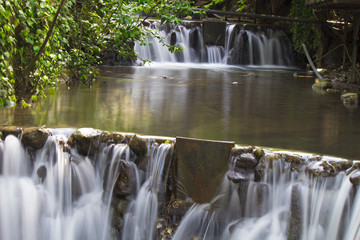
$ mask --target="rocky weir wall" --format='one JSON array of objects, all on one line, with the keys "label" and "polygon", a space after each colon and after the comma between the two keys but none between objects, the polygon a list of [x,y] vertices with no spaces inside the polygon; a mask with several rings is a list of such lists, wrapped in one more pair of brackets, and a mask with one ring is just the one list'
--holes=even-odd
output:
[{"label": "rocky weir wall", "polygon": [[[236,195],[235,206],[240,216],[259,216],[270,208],[266,202],[271,190],[271,183],[277,183],[282,178],[294,179],[302,173],[309,182],[309,188],[315,184],[313,180],[321,182],[325,179],[334,179],[339,175],[344,176],[352,185],[348,201],[353,204],[360,181],[360,161],[335,158],[310,154],[282,151],[278,151],[252,146],[238,146],[231,142],[222,142],[180,138],[145,136],[128,133],[110,132],[89,128],[67,130],[68,137],[66,141],[60,140],[61,151],[70,154],[70,160],[76,164],[82,158],[87,158],[93,162],[97,161],[99,153],[107,146],[108,159],[115,155],[116,145],[126,145],[130,150],[128,157],[133,164],[129,164],[120,153],[117,168],[112,168],[109,162],[105,162],[105,172],[103,181],[104,201],[110,201],[112,215],[111,222],[115,238],[122,235],[124,223],[124,218],[129,207],[131,196],[136,195],[137,171],[146,174],[151,171],[150,167],[151,155],[151,145],[171,144],[173,150],[168,152],[165,158],[165,162],[162,166],[166,172],[162,177],[161,186],[156,188],[159,205],[154,234],[155,239],[201,239],[205,238],[201,231],[184,233],[176,238],[175,230],[181,226],[182,219],[188,215],[194,203],[211,203],[205,210],[212,213],[222,209],[215,222],[225,222],[232,225],[223,231],[236,235],[236,230],[241,228],[239,223],[234,224],[229,211],[233,203],[227,202],[225,208],[223,201],[218,200],[228,193],[229,189],[223,190],[224,181],[231,185],[231,191]],[[288,211],[286,239],[301,239],[309,221],[306,216],[302,186],[299,185],[306,180],[302,179],[294,182],[288,187],[291,200]],[[14,126],[1,126],[0,130],[1,134],[0,149],[0,164],[3,160],[1,144],[9,134],[18,137],[30,158],[43,148],[49,136],[56,134],[54,129],[41,128],[35,127],[25,128]],[[36,173],[42,181],[48,176],[45,166],[38,166]],[[76,177],[72,177],[72,188],[74,201],[76,201],[77,189]],[[114,176],[112,188],[108,188],[109,175]],[[215,148],[219,148],[223,158],[215,152],[211,152]],[[214,239],[230,239],[230,237],[221,238],[214,232]],[[201,146],[190,150],[186,144]],[[329,181],[324,188],[331,188],[333,184]],[[249,195],[252,191],[255,195],[249,201]],[[283,172],[288,171],[285,177],[277,172]],[[340,236],[345,230],[339,231],[336,236]],[[206,221],[210,221],[210,216],[205,216]],[[204,198],[206,192],[213,193]],[[215,177],[215,173],[223,177]],[[253,213],[245,213],[251,209]],[[184,154],[186,150],[188,155]]]}]

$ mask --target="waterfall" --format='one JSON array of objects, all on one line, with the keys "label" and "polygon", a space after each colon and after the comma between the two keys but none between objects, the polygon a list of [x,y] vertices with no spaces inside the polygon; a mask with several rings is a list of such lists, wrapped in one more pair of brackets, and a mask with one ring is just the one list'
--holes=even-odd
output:
[{"label": "waterfall", "polygon": [[291,43],[287,36],[281,31],[274,31],[270,29],[263,30],[259,28],[252,31],[245,26],[241,27],[235,24],[227,25],[225,32],[225,42],[224,46],[216,45],[205,45],[203,38],[203,30],[201,25],[188,27],[183,25],[169,25],[165,27],[156,22],[149,26],[154,29],[160,29],[159,34],[167,44],[174,46],[182,47],[183,50],[179,53],[171,53],[163,43],[156,38],[148,37],[146,41],[150,44],[144,45],[140,45],[138,41],[135,45],[135,51],[141,59],[146,59],[154,62],[171,63],[197,63],[220,64],[252,66],[293,66]]},{"label": "waterfall", "polygon": [[[117,144],[107,135],[102,136],[101,144],[97,146],[97,151],[84,157],[76,144],[72,148],[70,139],[75,137],[59,130],[54,130],[41,149],[26,148],[20,138],[10,135],[0,142],[0,239],[5,240],[15,239],[24,240],[83,240],[88,239],[101,240],[121,239],[125,240],[186,239],[221,240],[256,239],[303,240],[338,239],[351,240],[360,239],[360,194],[358,185],[360,181],[360,161],[353,161],[325,156],[265,150],[259,151],[251,147],[236,147],[232,149],[228,170],[223,178],[219,194],[210,202],[201,204],[192,202],[189,198],[177,199],[174,173],[177,163],[173,161],[174,143],[157,143],[151,138],[145,140],[131,136],[123,137]],[[98,138],[85,136],[96,145]],[[140,150],[141,143],[146,150]]]},{"label": "waterfall", "polygon": [[[118,239],[114,228],[113,215],[117,208],[116,201],[131,199],[128,210],[124,217],[124,224],[123,239],[154,239],[155,225],[158,215],[158,208],[161,204],[158,199],[164,197],[172,150],[172,144],[164,144],[158,145],[154,143],[148,146],[149,156],[149,171],[140,170],[134,162],[134,154],[130,149],[128,144],[112,144],[101,147],[94,156],[82,156],[76,148],[71,148],[67,145],[69,137],[58,130],[54,130],[42,148],[38,150],[23,147],[21,139],[9,134],[4,141],[0,140],[0,239],[5,240],[81,240]],[[131,174],[135,176],[133,181],[121,182],[132,176],[125,174]]]},{"label": "waterfall", "polygon": [[9,135],[4,142],[0,142],[1,167],[0,186],[0,240],[11,240],[16,239],[20,240],[77,239],[100,239],[106,229],[103,223],[105,218],[105,207],[101,200],[102,192],[101,180],[89,159],[72,157],[67,152],[63,152],[61,142],[65,141],[65,136],[58,135],[49,137],[43,149],[29,152],[24,149],[18,138]]},{"label": "waterfall", "polygon": [[[317,174],[324,171],[324,166],[340,166],[342,160],[327,158],[314,162],[308,159],[306,164],[295,171],[293,163],[287,162],[284,157],[270,154],[263,158],[265,165],[263,174],[260,181],[234,183],[225,178],[221,192],[210,204],[194,204],[188,211],[178,227],[173,239],[200,239],[213,240],[217,239],[228,240],[244,239],[248,240],[265,239],[300,239],[304,240],[337,239],[353,240],[360,238],[359,203],[360,194],[357,187],[355,189],[349,179],[355,174],[359,174],[358,170],[347,175],[343,172],[329,176],[314,176],[308,173],[312,171]],[[231,163],[229,171],[234,171],[234,163]],[[241,170],[239,174],[245,173]],[[255,177],[250,174],[251,178]]]},{"label": "waterfall", "polygon": [[150,240],[154,239],[155,233],[155,224],[157,220],[159,207],[158,196],[159,193],[164,192],[164,184],[163,180],[167,180],[168,169],[166,169],[166,158],[172,149],[172,144],[163,144],[152,150],[151,154],[150,169],[149,173],[146,177],[145,182],[139,190],[135,199],[131,202],[124,220],[124,228],[122,238],[124,240]]}]

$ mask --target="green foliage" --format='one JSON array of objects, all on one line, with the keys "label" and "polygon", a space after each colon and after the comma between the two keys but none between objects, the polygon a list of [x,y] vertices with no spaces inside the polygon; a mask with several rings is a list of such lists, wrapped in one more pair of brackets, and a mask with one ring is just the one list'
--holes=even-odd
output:
[{"label": "green foliage", "polygon": [[[203,7],[207,9],[209,8],[213,6],[214,6],[228,2],[230,0],[211,0],[213,1]],[[246,7],[246,0],[237,0],[237,4],[238,8],[236,11],[240,12],[241,11]],[[227,11],[226,10],[224,5],[223,11]]]},{"label": "green foliage", "polygon": [[[53,87],[57,84],[64,67],[68,69],[71,74],[72,79],[77,79],[91,86],[97,75],[96,66],[101,63],[101,58],[110,52],[114,52],[126,59],[133,59],[137,57],[133,50],[133,45],[136,40],[143,44],[147,44],[146,40],[149,35],[157,37],[166,45],[156,29],[149,29],[144,26],[145,20],[149,17],[157,18],[162,23],[180,23],[180,15],[187,15],[193,12],[190,2],[175,0],[152,0],[148,1],[140,0],[68,0],[62,5],[63,1],[59,0],[0,0],[0,106],[6,105],[11,101],[20,101],[23,107],[28,105],[25,100],[35,101],[40,97],[45,96],[44,92],[46,88]],[[181,49],[173,46],[168,46],[170,51],[176,52]],[[57,20],[54,30],[50,32],[53,19]],[[58,9],[62,9],[57,19],[55,16]],[[31,66],[34,59],[36,60],[34,67]],[[44,40],[50,35],[49,41]]]},{"label": "green foliage", "polygon": [[[300,54],[304,56],[304,52],[301,46],[304,42],[307,47],[311,55],[315,54],[318,47],[318,39],[313,24],[298,22],[294,22],[291,29],[293,43],[295,51]],[[290,13],[289,17],[300,18],[311,19],[315,19],[312,10],[305,6],[305,0],[292,0],[291,5]]]},{"label": "green foliage", "polygon": [[[6,0],[0,0],[0,51],[2,54],[0,56],[0,90],[6,91],[7,95],[0,96],[4,102],[8,104],[12,101],[16,101],[36,93],[40,93],[45,87],[56,84],[64,62],[58,61],[54,58],[62,47],[57,39],[59,32],[54,33],[50,42],[46,45],[42,55],[35,64],[34,69],[27,69],[30,63],[41,47],[48,32],[50,25],[58,6],[58,1],[48,1],[44,0],[38,1]],[[21,105],[26,106],[26,104]]]}]

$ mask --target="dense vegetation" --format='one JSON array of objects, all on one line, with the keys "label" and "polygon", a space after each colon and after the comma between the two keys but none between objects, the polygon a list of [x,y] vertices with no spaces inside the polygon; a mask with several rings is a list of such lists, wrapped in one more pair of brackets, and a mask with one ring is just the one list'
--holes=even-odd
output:
[{"label": "dense vegetation", "polygon": [[[164,23],[175,23],[181,20],[177,17],[183,14],[188,14],[192,11],[189,2],[170,0],[152,0],[148,1],[142,0],[133,1],[125,0],[121,1],[113,0],[0,0],[0,106],[7,105],[10,101],[17,102],[21,101],[22,105],[26,107],[28,99],[35,101],[39,97],[44,96],[45,88],[54,86],[59,80],[64,68],[68,69],[73,79],[78,79],[90,85],[95,78],[97,73],[95,66],[101,63],[101,57],[109,51],[115,52],[125,58],[136,58],[135,54],[132,50],[132,45],[136,40],[146,44],[146,35],[158,36],[156,30],[151,30],[143,26],[144,20],[150,16],[158,18]],[[179,50],[172,46],[168,46],[170,51]]]},{"label": "dense vegetation", "polygon": [[[294,22],[291,29],[292,37],[292,41],[294,46],[294,50],[298,53],[303,54],[303,50],[301,46],[304,42],[305,43],[312,56],[316,53],[316,50],[319,45],[317,35],[314,28],[314,25],[312,24],[300,22]],[[312,9],[306,8],[304,0],[292,0],[291,5],[290,13],[289,17],[308,19],[315,19]]]}]

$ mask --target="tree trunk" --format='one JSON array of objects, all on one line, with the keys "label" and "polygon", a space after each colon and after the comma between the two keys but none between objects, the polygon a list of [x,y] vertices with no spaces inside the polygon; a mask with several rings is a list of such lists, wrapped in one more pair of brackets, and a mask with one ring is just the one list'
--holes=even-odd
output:
[{"label": "tree trunk", "polygon": [[351,83],[355,83],[356,81],[355,77],[356,75],[356,69],[357,51],[357,40],[359,31],[360,21],[360,15],[355,13],[354,16],[354,23],[353,34],[353,38],[352,45],[353,43],[352,56],[352,62],[351,77],[350,81]]}]

